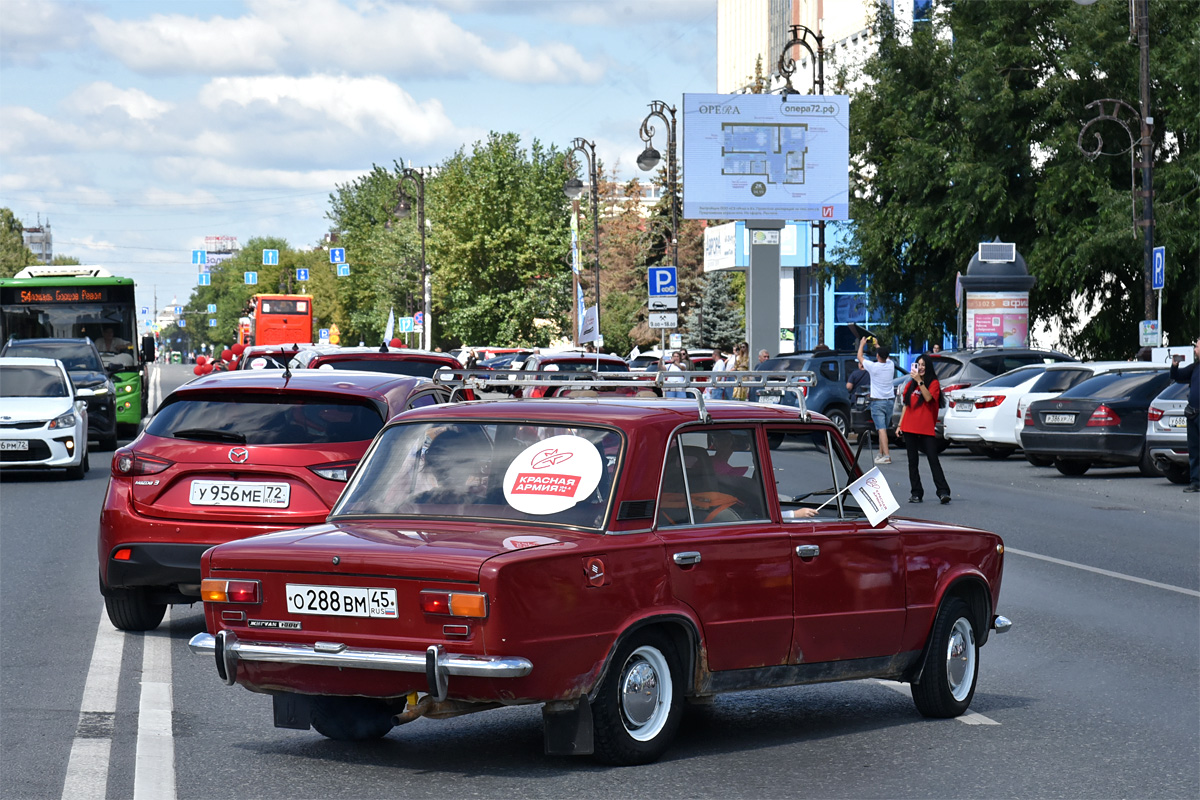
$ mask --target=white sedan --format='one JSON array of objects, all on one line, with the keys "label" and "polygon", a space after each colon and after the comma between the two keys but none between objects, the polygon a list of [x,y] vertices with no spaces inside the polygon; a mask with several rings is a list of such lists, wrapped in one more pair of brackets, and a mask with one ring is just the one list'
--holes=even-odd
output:
[{"label": "white sedan", "polygon": [[1006,458],[1018,449],[1017,424],[1020,419],[1017,411],[1019,399],[1026,394],[1047,368],[1047,364],[1034,364],[1017,368],[983,382],[947,393],[947,407],[944,418],[944,436],[951,442],[965,445],[974,453],[998,459]]},{"label": "white sedan", "polygon": [[77,400],[69,375],[60,360],[43,358],[2,357],[0,361],[0,467],[19,469],[65,468],[69,478],[80,479],[88,469],[87,446],[87,415],[85,401]]}]

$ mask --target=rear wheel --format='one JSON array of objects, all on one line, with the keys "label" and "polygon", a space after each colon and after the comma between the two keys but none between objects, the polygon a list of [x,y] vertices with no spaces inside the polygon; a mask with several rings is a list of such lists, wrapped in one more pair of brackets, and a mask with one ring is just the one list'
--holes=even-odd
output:
[{"label": "rear wheel", "polygon": [[834,424],[845,437],[850,429],[849,416],[847,412],[840,408],[831,408],[826,410],[825,414]]},{"label": "rear wheel", "polygon": [[1070,476],[1080,476],[1086,473],[1090,469],[1091,463],[1086,461],[1071,459],[1063,459],[1059,458],[1054,461],[1054,465],[1060,473]]},{"label": "rear wheel", "polygon": [[143,586],[130,589],[109,589],[105,597],[106,611],[111,622],[118,630],[133,631],[144,631],[156,629],[165,615],[166,604],[152,603],[148,598],[148,592]]},{"label": "rear wheel", "polygon": [[676,734],[681,716],[682,700],[681,672],[678,655],[669,641],[658,632],[649,631],[632,636],[619,647],[593,707],[595,755],[600,761],[617,765],[650,764],[662,755]]},{"label": "rear wheel", "polygon": [[1144,447],[1138,465],[1140,471],[1142,475],[1150,477],[1161,477],[1165,474],[1154,461],[1150,454],[1148,447]]},{"label": "rear wheel", "polygon": [[950,446],[951,442],[947,439],[943,437],[936,437],[937,450],[939,453],[943,452]]},{"label": "rear wheel", "polygon": [[313,698],[311,725],[325,737],[339,741],[364,741],[382,738],[394,727],[393,712],[384,701],[363,697],[320,696]]},{"label": "rear wheel", "polygon": [[1015,448],[1011,448],[995,446],[985,448],[985,454],[987,458],[995,460],[1002,460],[1007,458],[1015,452]]},{"label": "rear wheel", "polygon": [[1053,457],[1036,455],[1025,452],[1025,458],[1027,462],[1034,466],[1041,467],[1048,467],[1053,465],[1055,460]]},{"label": "rear wheel", "polygon": [[915,706],[924,717],[949,718],[959,716],[967,710],[974,695],[978,671],[978,645],[976,641],[975,628],[967,606],[961,599],[954,597],[944,601],[934,622],[920,682],[912,684],[911,691]]},{"label": "rear wheel", "polygon": [[1187,465],[1171,464],[1167,464],[1162,467],[1162,471],[1169,481],[1173,483],[1182,485],[1190,483],[1189,471]]}]

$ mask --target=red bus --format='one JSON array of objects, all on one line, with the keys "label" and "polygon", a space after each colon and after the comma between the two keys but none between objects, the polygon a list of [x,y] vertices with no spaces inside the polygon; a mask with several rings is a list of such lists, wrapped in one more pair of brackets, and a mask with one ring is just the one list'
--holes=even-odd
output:
[{"label": "red bus", "polygon": [[258,294],[251,297],[239,326],[239,343],[249,345],[269,345],[313,342],[312,297],[305,295]]}]

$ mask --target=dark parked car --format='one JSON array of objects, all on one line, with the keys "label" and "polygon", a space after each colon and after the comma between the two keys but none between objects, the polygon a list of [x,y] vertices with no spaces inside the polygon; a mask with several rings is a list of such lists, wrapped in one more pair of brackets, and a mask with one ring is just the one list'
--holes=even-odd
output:
[{"label": "dark parked car", "polygon": [[[805,406],[809,411],[826,415],[844,435],[852,430],[861,431],[867,429],[867,423],[862,423],[861,427],[853,426],[851,418],[852,402],[846,384],[851,373],[858,368],[856,351],[830,351],[817,353],[807,352],[781,355],[756,365],[755,369],[773,372],[812,372],[816,377],[815,385],[805,390]],[[758,402],[798,407],[799,402],[794,389],[767,388],[758,392]],[[905,374],[897,364],[894,375],[899,378]]]},{"label": "dark parked car", "polygon": [[22,340],[10,339],[0,351],[0,357],[44,358],[60,360],[66,368],[74,386],[77,398],[85,400],[88,414],[88,437],[98,441],[98,450],[114,450],[117,446],[117,431],[115,386],[107,373],[95,344],[87,338],[43,338]]},{"label": "dark parked car", "polygon": [[1171,383],[1167,370],[1150,371],[1111,372],[1088,379],[1054,398],[1033,402],[1027,410],[1021,438],[1024,450],[1033,456],[1053,457],[1056,468],[1065,475],[1083,475],[1093,466],[1110,467],[1137,465],[1144,475],[1162,475],[1150,455],[1146,436],[1149,404]]}]

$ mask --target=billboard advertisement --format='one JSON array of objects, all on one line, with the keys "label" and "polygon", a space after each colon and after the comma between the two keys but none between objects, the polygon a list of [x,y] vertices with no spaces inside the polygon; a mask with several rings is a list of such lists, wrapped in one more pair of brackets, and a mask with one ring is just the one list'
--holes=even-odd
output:
[{"label": "billboard advertisement", "polygon": [[843,95],[752,95],[685,94],[683,100],[684,217],[695,219],[727,219],[848,220],[849,98]]},{"label": "billboard advertisement", "polygon": [[1028,344],[1028,292],[968,292],[966,300],[966,347],[1004,346],[1023,347]]}]

